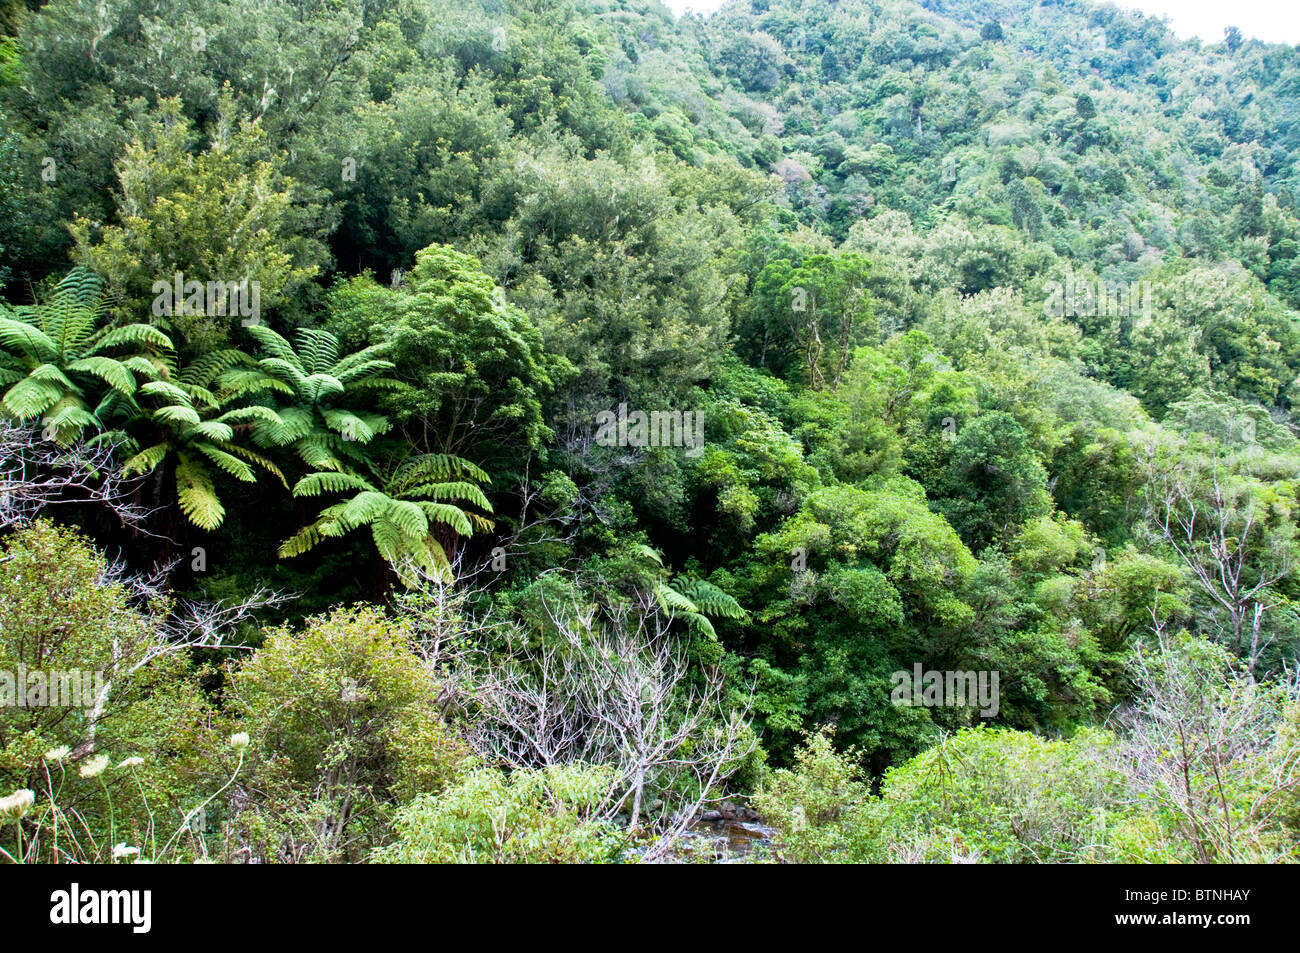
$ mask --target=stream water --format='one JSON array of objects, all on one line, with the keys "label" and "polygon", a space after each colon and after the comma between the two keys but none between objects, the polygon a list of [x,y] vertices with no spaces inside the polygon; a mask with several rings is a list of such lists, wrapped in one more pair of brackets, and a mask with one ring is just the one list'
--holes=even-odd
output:
[{"label": "stream water", "polygon": [[747,809],[727,809],[707,812],[694,826],[684,841],[683,847],[690,852],[704,851],[711,855],[714,862],[727,863],[746,862],[754,852],[770,847],[773,830],[763,824],[757,814]]}]

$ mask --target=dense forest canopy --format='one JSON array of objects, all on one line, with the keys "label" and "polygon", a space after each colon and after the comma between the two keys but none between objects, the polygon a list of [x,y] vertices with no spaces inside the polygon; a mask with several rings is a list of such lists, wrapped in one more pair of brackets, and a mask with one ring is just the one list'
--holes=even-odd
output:
[{"label": "dense forest canopy", "polygon": [[699,817],[750,796],[771,842],[751,856],[806,861],[1274,861],[1300,858],[1300,574],[1296,517],[1300,448],[1300,50],[1228,33],[1220,43],[1179,40],[1157,19],[1081,0],[733,0],[712,16],[676,18],[655,0],[6,0],[0,15],[0,699],[25,697],[12,673],[89,671],[99,678],[84,705],[0,705],[0,848],[8,859],[64,860],[121,858],[379,862],[667,859],[691,844]]}]

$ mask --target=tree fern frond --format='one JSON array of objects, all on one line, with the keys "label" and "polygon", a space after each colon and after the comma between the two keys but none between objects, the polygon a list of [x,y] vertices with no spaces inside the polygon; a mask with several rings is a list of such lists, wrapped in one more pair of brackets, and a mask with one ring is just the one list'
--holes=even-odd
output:
[{"label": "tree fern frond", "polygon": [[278,550],[278,555],[282,558],[291,558],[307,552],[320,543],[322,537],[318,523],[312,523],[281,544]]},{"label": "tree fern frond", "polygon": [[224,519],[225,511],[216,492],[210,475],[203,465],[186,454],[180,453],[176,468],[176,483],[181,510],[190,521],[202,529],[213,530],[219,527]]},{"label": "tree fern frond", "polygon": [[152,472],[166,457],[170,449],[169,445],[165,443],[159,443],[140,451],[122,464],[122,476],[127,477],[139,474],[146,474]]},{"label": "tree fern frond", "polygon": [[260,324],[249,326],[248,331],[262,349],[270,353],[272,357],[296,366],[297,370],[301,373],[302,369],[301,361],[289,341],[269,327]]},{"label": "tree fern frond", "polygon": [[422,506],[407,501],[395,500],[390,497],[387,500],[387,508],[384,518],[392,522],[409,537],[419,539],[429,534],[429,519]]},{"label": "tree fern frond", "polygon": [[228,424],[218,421],[202,421],[195,426],[194,431],[195,436],[208,440],[227,442],[233,439],[234,431]]},{"label": "tree fern frond", "polygon": [[104,356],[91,356],[70,362],[67,366],[68,371],[88,374],[102,380],[119,393],[128,394],[134,393],[137,385],[134,375],[122,362]]},{"label": "tree fern frond", "polygon": [[347,500],[331,508],[341,528],[348,531],[367,524],[385,515],[393,502],[388,496],[379,491],[367,490],[359,493]]},{"label": "tree fern frond", "polygon": [[412,498],[419,497],[437,502],[452,501],[470,503],[488,512],[492,511],[491,505],[479,487],[471,483],[459,481],[444,483],[430,483],[404,490],[400,495],[404,498]]},{"label": "tree fern frond", "polygon": [[462,458],[446,454],[422,454],[409,457],[399,466],[393,477],[392,481],[399,493],[403,486],[411,486],[426,482],[439,482],[462,477],[468,477],[482,483],[491,483],[490,477],[481,468]]},{"label": "tree fern frond", "polygon": [[449,504],[424,501],[418,501],[415,505],[427,515],[428,519],[438,523],[446,524],[462,536],[472,536],[473,528],[468,517],[464,511]]},{"label": "tree fern frond", "polygon": [[192,407],[174,404],[169,404],[154,410],[151,415],[153,420],[166,424],[180,424],[197,425],[201,419],[198,414]]},{"label": "tree fern frond", "polygon": [[39,416],[57,403],[63,397],[64,391],[54,383],[26,377],[13,385],[0,400],[0,405],[10,414],[20,419],[27,420]]},{"label": "tree fern frond", "polygon": [[675,588],[696,605],[699,612],[709,615],[738,620],[746,619],[748,614],[735,599],[720,588],[704,580],[680,577],[674,581]]},{"label": "tree fern frond", "polygon": [[141,393],[153,397],[162,398],[183,406],[192,407],[192,400],[187,390],[173,383],[163,380],[156,380],[143,383],[139,389]]},{"label": "tree fern frond", "polygon": [[658,602],[665,612],[674,613],[698,613],[698,608],[691,600],[668,585],[661,583],[656,583],[654,593]]},{"label": "tree fern frond", "polygon": [[256,482],[256,475],[248,464],[229,453],[209,442],[197,442],[192,445],[195,450],[202,454],[224,471],[242,482],[251,483]]},{"label": "tree fern frond", "polygon": [[375,491],[374,487],[362,478],[349,474],[337,472],[319,472],[309,474],[301,478],[293,488],[293,496],[298,497],[307,497],[318,496],[322,493],[334,493],[352,491]]},{"label": "tree fern frond", "polygon": [[311,403],[317,403],[327,398],[344,392],[344,385],[336,378],[331,375],[323,373],[313,373],[304,380],[302,389],[304,394]]},{"label": "tree fern frond", "polygon": [[89,344],[88,353],[93,354],[128,345],[137,348],[145,348],[152,347],[169,351],[173,349],[173,344],[169,336],[154,326],[137,323],[106,329]]},{"label": "tree fern frond", "polygon": [[39,329],[28,323],[8,317],[0,317],[0,346],[11,352],[20,354],[33,362],[46,362],[57,358],[59,350],[54,341]]},{"label": "tree fern frond", "polygon": [[337,359],[337,339],[333,334],[322,329],[302,328],[297,331],[297,352],[304,370],[307,374],[313,374],[327,369],[333,365]]}]

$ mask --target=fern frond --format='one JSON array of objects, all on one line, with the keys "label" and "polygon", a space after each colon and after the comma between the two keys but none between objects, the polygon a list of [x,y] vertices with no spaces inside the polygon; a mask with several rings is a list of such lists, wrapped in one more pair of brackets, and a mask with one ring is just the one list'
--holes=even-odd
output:
[{"label": "fern frond", "polygon": [[145,348],[152,347],[169,351],[173,349],[173,342],[164,332],[150,325],[137,323],[106,329],[91,342],[87,352],[92,355],[108,350],[129,345],[135,348]]},{"label": "fern frond", "polygon": [[25,420],[37,417],[59,402],[64,395],[64,390],[50,382],[27,377],[13,385],[0,400],[0,405],[9,413],[17,418]]},{"label": "fern frond", "polygon": [[101,380],[120,393],[131,394],[135,392],[137,384],[134,376],[124,364],[111,358],[100,356],[91,356],[73,361],[67,365],[67,371],[88,374]]},{"label": "fern frond", "polygon": [[154,410],[151,416],[154,421],[166,424],[185,424],[193,426],[199,424],[201,419],[195,410],[188,406],[172,404]]},{"label": "fern frond", "polygon": [[473,528],[466,513],[462,510],[449,504],[421,501],[412,505],[417,506],[431,521],[449,526],[462,536],[472,536]]},{"label": "fern frond", "polygon": [[229,453],[208,442],[197,442],[192,445],[195,450],[201,453],[225,472],[243,482],[250,483],[256,482],[256,475],[248,464]]},{"label": "fern frond", "polygon": [[318,523],[312,523],[282,543],[278,549],[278,555],[282,558],[291,558],[307,552],[316,546],[321,541],[322,537]]},{"label": "fern frond", "polygon": [[699,612],[709,615],[738,620],[745,620],[749,615],[733,597],[720,588],[704,580],[679,577],[674,583],[675,588],[695,604]]},{"label": "fern frond", "polygon": [[176,482],[181,510],[190,521],[202,529],[213,530],[219,527],[224,519],[225,511],[216,492],[210,475],[203,465],[182,452],[178,457],[176,472]]},{"label": "fern frond", "polygon": [[638,543],[633,545],[633,551],[651,560],[661,567],[663,564],[661,554],[653,548],[647,545]]},{"label": "fern frond", "polygon": [[366,490],[331,508],[342,530],[348,531],[370,523],[384,516],[393,502],[390,497],[378,491]]},{"label": "fern frond", "polygon": [[344,385],[336,378],[326,373],[314,373],[305,379],[302,390],[307,400],[311,403],[315,404],[327,398],[344,392]]},{"label": "fern frond", "polygon": [[53,340],[42,331],[28,323],[7,317],[0,317],[0,347],[19,354],[34,362],[45,362],[58,358],[59,351]]},{"label": "fern frond", "polygon": [[404,498],[420,497],[437,502],[452,501],[470,503],[489,512],[493,511],[491,506],[481,489],[472,483],[459,481],[446,483],[430,483],[407,489],[400,494]]},{"label": "fern frond", "polygon": [[122,476],[127,477],[138,474],[142,475],[152,472],[165,458],[170,448],[167,443],[159,443],[139,452],[122,464]]},{"label": "fern frond", "polygon": [[362,478],[348,474],[336,472],[319,472],[306,475],[295,484],[293,491],[294,497],[309,497],[318,496],[322,493],[335,493],[357,490],[374,492],[375,488]]},{"label": "fern frond", "polygon": [[141,393],[153,397],[163,398],[180,405],[192,408],[192,400],[187,390],[173,383],[163,380],[154,380],[141,385],[139,389]]},{"label": "fern frond", "polygon": [[303,369],[299,357],[288,340],[269,327],[260,324],[248,327],[249,333],[257,342],[262,349],[268,352],[273,358],[290,363],[301,373]]},{"label": "fern frond", "polygon": [[661,583],[656,583],[654,593],[658,602],[665,612],[672,613],[698,613],[698,608],[691,600],[668,585]]}]

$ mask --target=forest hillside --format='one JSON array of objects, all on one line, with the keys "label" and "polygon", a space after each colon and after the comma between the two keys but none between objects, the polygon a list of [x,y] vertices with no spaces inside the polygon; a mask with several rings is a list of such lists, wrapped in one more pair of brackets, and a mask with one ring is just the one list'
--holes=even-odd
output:
[{"label": "forest hillside", "polygon": [[1300,50],[1227,32],[1220,43],[1178,40],[1160,20],[1081,0],[733,0],[714,15],[678,17],[650,0],[4,0],[0,31],[0,860],[35,862],[508,862],[721,859],[802,862],[1290,862],[1300,857],[1300,542],[1296,528],[1300,449]]}]

